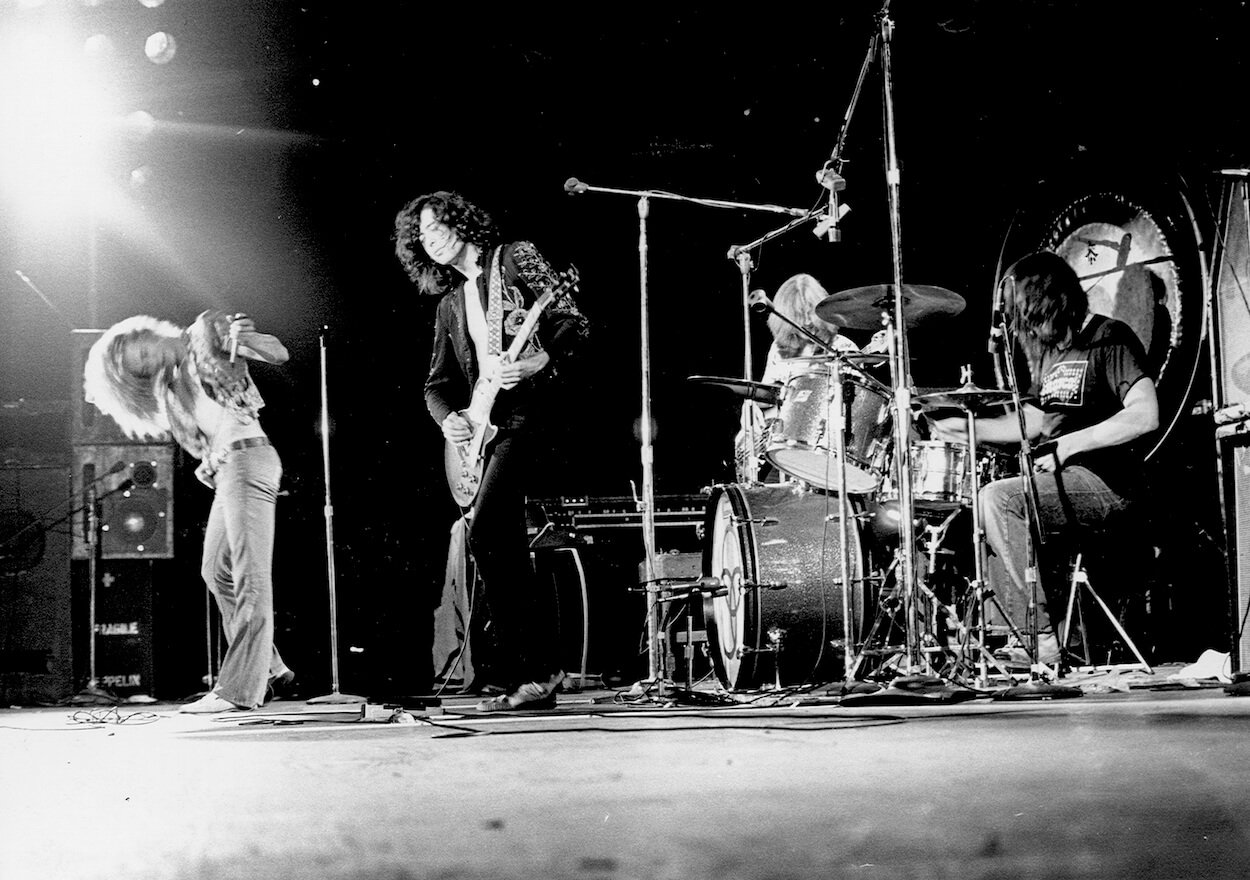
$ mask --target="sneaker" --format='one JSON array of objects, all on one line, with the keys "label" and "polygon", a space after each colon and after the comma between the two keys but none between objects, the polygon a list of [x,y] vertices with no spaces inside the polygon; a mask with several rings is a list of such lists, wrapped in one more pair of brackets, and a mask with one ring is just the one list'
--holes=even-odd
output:
[{"label": "sneaker", "polygon": [[[994,657],[1008,665],[1028,668],[1031,663],[1031,658],[1027,649],[1014,639],[994,652]],[[1053,665],[1059,661],[1061,656],[1061,650],[1057,639],[1053,633],[1043,631],[1038,634],[1038,663],[1048,665]]]},{"label": "sneaker", "polygon": [[178,709],[179,713],[198,714],[208,714],[242,710],[243,708],[227,700],[213,690],[192,703],[185,704]]},{"label": "sneaker", "polygon": [[546,681],[538,682],[529,682],[521,685],[510,694],[492,697],[477,703],[477,710],[483,712],[509,711],[521,709],[554,709],[557,703],[556,695],[565,676],[564,671],[559,671]]},{"label": "sneaker", "polygon": [[261,705],[266,705],[278,696],[286,694],[295,678],[295,673],[288,668],[281,673],[269,676],[265,693]]}]

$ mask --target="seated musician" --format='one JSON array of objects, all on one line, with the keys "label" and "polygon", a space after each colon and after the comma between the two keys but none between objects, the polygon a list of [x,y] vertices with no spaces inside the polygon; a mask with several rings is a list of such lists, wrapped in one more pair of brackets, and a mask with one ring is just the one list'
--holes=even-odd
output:
[{"label": "seated musician", "polygon": [[[1143,346],[1128,324],[1089,311],[1087,296],[1074,270],[1057,254],[1041,251],[1018,260],[1004,277],[1004,315],[1009,339],[1015,339],[1028,363],[1032,383],[1026,394],[1037,403],[1024,404],[1024,426],[1030,442],[1043,441],[1046,445],[1033,464],[1040,527],[1046,536],[1042,552],[1050,559],[1074,533],[1098,528],[1130,504],[1142,481],[1143,453],[1134,442],[1158,427],[1158,405]],[[1025,576],[1028,557],[1026,506],[1028,486],[1019,476],[990,482],[979,494],[988,547],[1002,559],[1009,583],[994,586],[1012,616],[1026,608],[1032,589]],[[1058,663],[1061,653],[1056,633],[1063,611],[1048,605],[1045,584],[1038,584],[1038,662]],[[1013,412],[976,422],[978,441],[1019,444],[1020,428],[1018,415]],[[933,419],[931,429],[937,439],[967,443],[967,425],[963,418]],[[1009,661],[1026,666],[1030,658],[1022,646],[1008,645]]]},{"label": "seated musician", "polygon": [[[796,360],[835,352],[859,352],[859,347],[840,333],[837,325],[825,321],[816,314],[815,306],[830,295],[812,275],[800,273],[789,277],[778,289],[773,300],[774,313],[768,316],[768,326],[773,338],[766,359],[761,382],[783,385],[794,375],[808,367],[807,362]],[[779,415],[776,405],[763,408],[749,401],[743,405],[742,427],[734,441],[740,482],[746,482],[743,476],[744,465],[749,460],[751,445],[748,439],[754,425],[756,458],[761,457],[768,444],[768,423]],[[875,336],[865,350],[874,352],[884,349],[884,331]],[[787,322],[786,318],[818,338],[824,345],[819,346]]]}]

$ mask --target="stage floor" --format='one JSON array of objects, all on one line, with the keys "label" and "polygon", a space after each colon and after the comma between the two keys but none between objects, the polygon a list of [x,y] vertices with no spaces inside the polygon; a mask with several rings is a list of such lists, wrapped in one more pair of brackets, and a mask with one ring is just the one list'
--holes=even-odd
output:
[{"label": "stage floor", "polygon": [[583,880],[841,877],[974,878],[1241,877],[1250,872],[1250,699],[1230,696],[1219,686],[1176,682],[1163,667],[1152,675],[1075,676],[1064,683],[1084,689],[1081,698],[1018,702],[987,698],[908,705],[795,697],[729,706],[630,702],[607,691],[564,694],[557,710],[533,715],[477,715],[469,697],[447,697],[406,724],[362,722],[360,706],[277,701],[261,710],[217,716],[181,716],[171,704],[0,710],[0,878],[59,878],[384,878],[579,878]]}]

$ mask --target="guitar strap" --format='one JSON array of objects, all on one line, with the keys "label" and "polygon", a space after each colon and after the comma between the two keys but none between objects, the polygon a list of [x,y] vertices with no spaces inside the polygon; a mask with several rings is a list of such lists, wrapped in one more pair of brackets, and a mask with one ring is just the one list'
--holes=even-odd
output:
[{"label": "guitar strap", "polygon": [[502,337],[503,315],[503,289],[504,283],[501,256],[503,246],[497,246],[492,252],[490,258],[491,268],[488,278],[488,303],[486,317],[488,336],[488,354],[497,355],[503,353]]}]

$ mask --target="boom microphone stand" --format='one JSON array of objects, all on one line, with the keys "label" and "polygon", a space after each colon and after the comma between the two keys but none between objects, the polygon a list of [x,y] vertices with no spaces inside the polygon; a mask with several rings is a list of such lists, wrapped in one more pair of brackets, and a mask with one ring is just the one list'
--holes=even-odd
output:
[{"label": "boom microphone stand", "polygon": [[1048,699],[1083,695],[1080,689],[1054,685],[1043,680],[1040,673],[1038,646],[1039,588],[1042,546],[1044,541],[1040,516],[1040,503],[1033,474],[1033,453],[1029,439],[1013,354],[1017,344],[1008,324],[1000,313],[995,319],[1002,322],[1001,333],[991,331],[1006,340],[1005,350],[995,355],[1001,359],[1019,429],[1021,440],[1018,455],[1020,474],[1026,502],[1025,507],[1026,563],[1025,578],[1029,591],[1029,609],[1026,622],[1029,635],[1030,680],[1025,684],[1009,688],[1002,694],[1005,699]]},{"label": "boom microphone stand", "polygon": [[339,676],[335,553],[333,527],[333,509],[330,486],[329,429],[326,333],[328,328],[323,326],[320,338],[321,440],[322,445],[325,498],[324,510],[327,553],[327,571],[328,575],[332,693],[306,700],[308,704],[365,703],[365,697],[339,693]]},{"label": "boom microphone stand", "polygon": [[[660,661],[658,600],[661,589],[657,583],[655,542],[654,485],[650,375],[649,313],[647,255],[647,221],[652,198],[687,202],[710,207],[752,210],[786,214],[805,219],[810,215],[808,211],[774,205],[749,204],[684,196],[664,191],[624,189],[592,186],[570,177],[563,186],[568,194],[592,192],[632,196],[638,198],[639,233],[640,299],[641,414],[639,435],[642,472],[642,495],[635,500],[642,518],[644,553],[644,580],[648,595],[647,612],[648,682],[660,684]],[[744,290],[744,312],[749,306],[747,299],[749,291]]]}]

